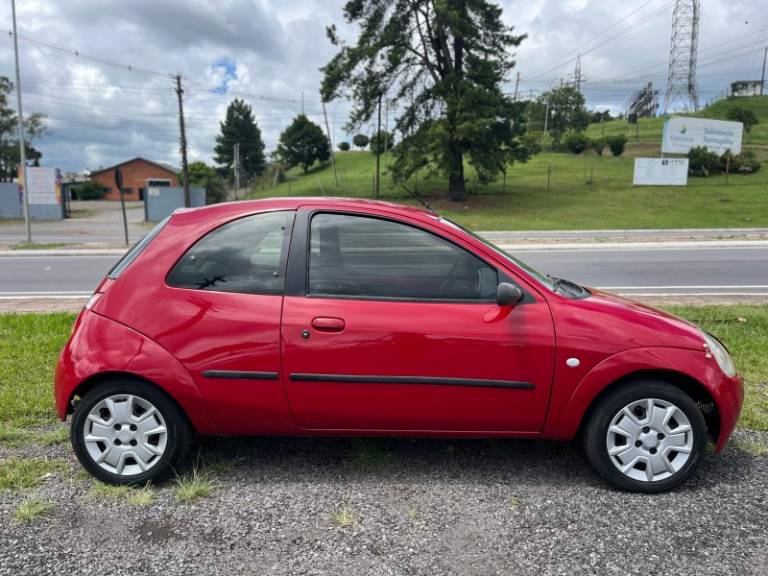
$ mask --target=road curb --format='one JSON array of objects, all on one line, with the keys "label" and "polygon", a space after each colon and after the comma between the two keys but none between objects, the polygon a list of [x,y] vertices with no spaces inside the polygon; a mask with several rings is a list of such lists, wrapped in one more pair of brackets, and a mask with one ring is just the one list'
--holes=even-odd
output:
[{"label": "road curb", "polygon": [[[513,251],[558,251],[595,250],[660,250],[671,249],[704,248],[716,249],[721,248],[759,248],[768,247],[768,240],[682,240],[678,241],[649,241],[627,242],[531,242],[499,242],[498,246],[504,250]],[[126,249],[108,249],[64,249],[42,250],[0,250],[0,258],[60,257],[122,256]]]},{"label": "road curb", "polygon": [[82,257],[85,256],[119,256],[125,253],[127,249],[69,249],[39,250],[33,249],[31,250],[0,250],[0,258],[37,257],[47,257],[70,256]]}]

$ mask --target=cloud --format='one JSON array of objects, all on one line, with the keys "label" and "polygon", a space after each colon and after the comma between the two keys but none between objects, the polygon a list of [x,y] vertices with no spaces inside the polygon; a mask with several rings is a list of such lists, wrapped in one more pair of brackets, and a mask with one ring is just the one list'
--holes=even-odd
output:
[{"label": "cloud", "polygon": [[[251,104],[269,150],[275,147],[280,132],[303,107],[312,120],[324,125],[319,97],[320,69],[336,52],[325,36],[325,26],[336,22],[341,34],[352,41],[357,31],[342,21],[343,0],[99,0],[69,0],[62,2],[27,0],[17,3],[19,30],[23,35],[107,61],[128,64],[154,73],[130,70],[25,41],[20,41],[25,112],[41,111],[48,115],[49,134],[35,145],[44,153],[44,163],[68,170],[93,169],[138,155],[175,165],[179,165],[177,102],[171,75],[183,74],[190,158],[211,161],[215,136],[230,100],[240,96]],[[632,6],[621,0],[503,0],[504,19],[529,36],[517,50],[518,65],[507,85],[512,92],[515,72],[521,72],[520,91],[524,94],[541,92],[573,72],[573,56],[580,50],[588,106],[620,110],[631,92],[649,80],[664,90],[672,13],[668,0],[633,0]],[[732,80],[759,76],[761,49],[768,37],[768,13],[750,0],[708,0],[704,8],[700,35],[699,88],[703,101],[713,97]],[[337,142],[345,137],[341,129],[350,106],[343,102],[328,105],[328,117]],[[0,46],[0,74],[13,77],[12,41],[4,34]],[[0,28],[10,29],[10,8],[0,6]],[[639,8],[635,15],[599,37],[614,21]],[[590,49],[615,34],[604,46]]]}]

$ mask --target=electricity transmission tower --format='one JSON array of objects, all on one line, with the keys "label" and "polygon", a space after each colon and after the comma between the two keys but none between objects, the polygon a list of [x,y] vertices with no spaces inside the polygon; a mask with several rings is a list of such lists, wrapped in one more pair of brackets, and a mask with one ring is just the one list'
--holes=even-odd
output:
[{"label": "electricity transmission tower", "polygon": [[580,54],[578,54],[577,57],[574,72],[570,75],[573,79],[572,84],[578,92],[581,92],[581,86],[584,79],[582,75]]},{"label": "electricity transmission tower", "polygon": [[700,16],[700,0],[676,0],[673,13],[671,45],[670,50],[667,89],[661,110],[662,114],[667,113],[676,104],[682,104],[683,109],[687,111],[698,111],[698,96],[696,86],[696,74],[698,39]]}]

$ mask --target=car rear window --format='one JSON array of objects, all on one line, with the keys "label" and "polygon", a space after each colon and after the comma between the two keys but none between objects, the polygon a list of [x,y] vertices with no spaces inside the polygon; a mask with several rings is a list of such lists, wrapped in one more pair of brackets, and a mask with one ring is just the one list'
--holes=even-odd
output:
[{"label": "car rear window", "polygon": [[145,236],[126,252],[123,256],[112,268],[107,275],[110,279],[117,279],[127,267],[131,264],[162,230],[169,220],[171,216],[169,216],[160,222]]}]

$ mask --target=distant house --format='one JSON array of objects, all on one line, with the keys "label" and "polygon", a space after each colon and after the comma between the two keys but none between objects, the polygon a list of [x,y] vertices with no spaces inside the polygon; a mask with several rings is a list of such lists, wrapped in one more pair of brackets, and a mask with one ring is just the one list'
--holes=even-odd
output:
[{"label": "distant house", "polygon": [[762,80],[739,80],[731,83],[731,96],[742,97],[760,96],[761,94]]},{"label": "distant house", "polygon": [[144,189],[149,186],[179,186],[177,171],[169,166],[139,157],[118,164],[91,172],[90,179],[108,189],[104,199],[111,200],[119,200],[120,198],[115,178],[116,169],[120,168],[123,179],[124,200],[143,200]]}]

